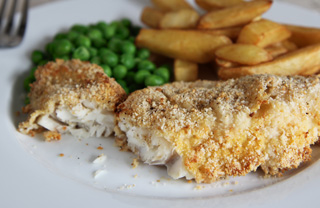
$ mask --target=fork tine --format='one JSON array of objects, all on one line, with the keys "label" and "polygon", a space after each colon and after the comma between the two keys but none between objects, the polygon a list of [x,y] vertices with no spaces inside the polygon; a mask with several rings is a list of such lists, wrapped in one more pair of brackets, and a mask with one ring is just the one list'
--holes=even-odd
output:
[{"label": "fork tine", "polygon": [[3,0],[2,5],[1,3],[0,17],[0,30],[1,32],[1,28],[3,17],[4,17],[5,9],[7,1],[8,0]]},{"label": "fork tine", "polygon": [[14,16],[16,8],[17,2],[17,0],[14,0],[12,5],[11,8],[9,15],[7,24],[6,25],[5,32],[6,34],[10,34],[12,30],[14,21]]},{"label": "fork tine", "polygon": [[24,34],[26,29],[28,14],[29,0],[24,0],[24,2],[22,10],[20,25],[19,24],[17,35],[21,37],[23,37]]}]

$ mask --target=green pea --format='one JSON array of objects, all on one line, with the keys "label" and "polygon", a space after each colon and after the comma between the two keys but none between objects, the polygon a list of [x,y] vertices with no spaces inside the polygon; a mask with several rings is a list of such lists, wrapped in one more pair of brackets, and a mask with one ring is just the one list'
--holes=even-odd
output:
[{"label": "green pea", "polygon": [[111,67],[115,67],[118,63],[119,62],[119,58],[118,58],[117,54],[113,53],[114,52],[110,52],[104,55],[100,56],[102,63],[109,65]]},{"label": "green pea", "polygon": [[35,77],[32,75],[30,76],[28,76],[24,81],[24,89],[28,92],[29,92],[31,87],[30,88],[30,84],[34,82],[35,81]]},{"label": "green pea", "polygon": [[127,87],[123,87],[124,91],[125,89],[126,94],[129,94],[130,92],[129,88]]},{"label": "green pea", "polygon": [[35,72],[37,69],[37,67],[32,67],[30,71],[30,76],[34,76]]},{"label": "green pea", "polygon": [[99,64],[97,65],[101,64],[101,60],[99,56],[95,56],[91,58],[90,61],[92,63]]},{"label": "green pea", "polygon": [[118,27],[122,25],[120,21],[112,21],[110,24],[111,26]]},{"label": "green pea", "polygon": [[154,63],[148,60],[143,60],[139,62],[138,66],[138,70],[147,70],[151,71],[155,69],[156,67]]},{"label": "green pea", "polygon": [[134,45],[135,44],[129,41],[124,41],[123,43],[122,41],[121,48],[121,52],[123,53],[134,54],[136,51],[136,46]]},{"label": "green pea", "polygon": [[114,67],[113,71],[113,75],[115,79],[122,79],[126,76],[127,72],[127,68],[125,66],[121,65],[116,65],[118,66]]},{"label": "green pea", "polygon": [[105,39],[101,38],[97,39],[94,39],[92,40],[93,44],[96,48],[100,48],[106,46],[107,42]]},{"label": "green pea", "polygon": [[81,47],[76,48],[73,53],[72,56],[72,58],[77,59],[81,59],[79,60],[85,61],[89,59],[90,58],[90,54],[89,50],[85,47],[83,46],[79,46]]},{"label": "green pea", "polygon": [[108,27],[108,24],[104,21],[99,21],[96,26],[101,30],[99,31],[104,31],[104,29]]},{"label": "green pea", "polygon": [[45,46],[45,50],[48,54],[52,55],[54,51],[54,44],[55,43],[51,42],[49,43]]},{"label": "green pea", "polygon": [[100,48],[98,52],[99,57],[100,56],[104,56],[109,54],[110,53],[114,53],[112,51],[106,48]]},{"label": "green pea", "polygon": [[116,26],[112,25],[107,25],[106,28],[103,29],[103,32],[104,38],[108,40],[114,36],[116,32]]},{"label": "green pea", "polygon": [[135,74],[134,79],[137,84],[142,84],[144,83],[146,78],[152,74],[147,70],[141,70],[139,71]]},{"label": "green pea", "polygon": [[136,36],[138,35],[141,29],[141,27],[137,26],[133,26],[131,29],[131,35]]},{"label": "green pea", "polygon": [[48,60],[41,60],[38,64],[38,66],[42,66],[48,63]]},{"label": "green pea", "polygon": [[81,46],[90,47],[91,45],[91,40],[87,37],[84,35],[80,35],[80,37],[79,35],[75,41],[76,46],[79,46],[77,47]]},{"label": "green pea", "polygon": [[137,66],[142,60],[139,58],[135,57],[135,62]]},{"label": "green pea", "polygon": [[120,84],[122,87],[123,88],[127,87],[127,85],[125,81],[123,80],[116,80],[118,84]]},{"label": "green pea", "polygon": [[54,42],[54,46],[53,51],[54,55],[60,56],[65,55],[71,52],[72,48],[73,47],[71,42],[69,40],[65,39],[60,39],[62,40],[58,40]]},{"label": "green pea", "polygon": [[159,76],[163,78],[165,82],[168,82],[170,79],[170,72],[168,68],[164,67],[160,67],[154,71],[154,74]]},{"label": "green pea", "polygon": [[25,102],[25,106],[26,105],[30,104],[30,99],[27,95],[25,98],[24,104]]},{"label": "green pea", "polygon": [[59,33],[55,35],[54,40],[58,40],[67,39],[68,35],[67,37],[67,34],[63,33]]},{"label": "green pea", "polygon": [[65,61],[70,59],[68,55],[53,55],[53,60],[60,59],[66,60]]},{"label": "green pea", "polygon": [[80,33],[76,31],[72,31],[72,30],[67,33],[67,38],[69,41],[73,41],[77,39],[78,36],[80,36]]},{"label": "green pea", "polygon": [[156,86],[163,85],[165,82],[162,77],[161,77],[157,75],[150,75],[152,76],[148,76],[145,80],[145,82],[144,82],[146,86]]},{"label": "green pea", "polygon": [[138,84],[135,83],[128,86],[130,92],[134,92],[135,91],[143,88],[145,86],[142,86]]},{"label": "green pea", "polygon": [[62,59],[65,61],[70,60],[70,57],[68,55],[64,55],[59,58]]},{"label": "green pea", "polygon": [[121,48],[122,42],[119,38],[114,38],[110,39],[110,40],[108,44],[108,48],[113,51],[116,52],[120,52]]},{"label": "green pea", "polygon": [[33,50],[31,57],[32,61],[34,64],[38,64],[40,61],[44,59],[44,53],[42,51],[36,50],[34,52]]},{"label": "green pea", "polygon": [[126,18],[125,18],[121,20],[121,24],[126,27],[131,27],[132,24],[130,20]]},{"label": "green pea", "polygon": [[88,27],[84,25],[78,24],[74,25],[71,27],[72,32],[73,31],[74,31],[78,32],[82,34],[84,34],[88,31]]},{"label": "green pea", "polygon": [[97,56],[98,54],[98,50],[96,48],[90,47],[88,48],[87,48],[89,52],[91,57]]},{"label": "green pea", "polygon": [[143,49],[139,49],[137,53],[137,57],[139,57],[141,59],[148,59],[150,56],[150,51],[147,49],[141,48]]},{"label": "green pea", "polygon": [[88,32],[87,30],[86,35],[88,35],[89,31],[92,30],[97,30],[95,29],[100,30],[98,26],[94,24],[90,24],[88,27]]},{"label": "green pea", "polygon": [[170,71],[172,68],[169,64],[164,64],[160,67],[162,67],[166,68]]},{"label": "green pea", "polygon": [[102,39],[103,37],[103,36],[102,32],[98,29],[89,29],[87,33],[88,38],[92,39],[90,40],[98,39]]},{"label": "green pea", "polygon": [[123,54],[122,56],[121,54],[120,63],[127,67],[128,71],[129,70],[135,67],[135,59],[133,55],[131,54]]},{"label": "green pea", "polygon": [[127,38],[128,36],[129,38],[130,33],[129,29],[121,25],[122,26],[117,27],[116,32],[114,36],[118,38],[123,40]]},{"label": "green pea", "polygon": [[100,65],[103,69],[105,73],[108,77],[111,77],[112,76],[112,72],[111,68],[107,65]]},{"label": "green pea", "polygon": [[130,36],[128,39],[128,41],[133,42],[131,43],[135,43],[135,37],[134,36]]},{"label": "green pea", "polygon": [[128,71],[128,72],[125,78],[124,79],[128,84],[132,84],[136,81],[134,79],[136,72],[132,71]]}]

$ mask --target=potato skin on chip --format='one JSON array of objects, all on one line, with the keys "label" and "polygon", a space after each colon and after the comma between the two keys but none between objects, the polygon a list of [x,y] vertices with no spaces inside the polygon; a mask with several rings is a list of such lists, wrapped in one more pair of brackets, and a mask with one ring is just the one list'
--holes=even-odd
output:
[{"label": "potato skin on chip", "polygon": [[215,56],[214,53],[215,49],[224,45],[231,44],[232,42],[228,37],[224,36],[211,35],[209,34],[196,31],[178,30],[162,30],[146,29],[142,29],[138,35],[136,39],[136,45],[142,48],[146,48],[153,52],[170,57],[176,59],[180,59],[189,61],[197,63],[207,63],[213,60]]},{"label": "potato skin on chip", "polygon": [[234,44],[230,45],[222,46],[215,51],[215,54],[218,58],[236,63],[243,65],[255,65],[272,60],[272,56],[265,50],[257,46],[248,44]]},{"label": "potato skin on chip", "polygon": [[235,78],[247,75],[258,74],[263,74],[286,75],[295,75],[302,74],[311,68],[315,67],[320,65],[320,44],[316,44],[318,45],[314,45],[290,52],[272,61],[253,66],[248,66],[232,68],[223,68],[219,69],[218,74],[220,78],[224,79]]},{"label": "potato skin on chip", "polygon": [[264,0],[265,1],[260,1],[246,2],[233,7],[229,7],[224,9],[219,10],[210,12],[203,16],[200,20],[198,27],[200,29],[215,29],[236,26],[246,24],[253,20],[254,18],[258,17],[268,10],[272,6],[272,1]]},{"label": "potato skin on chip", "polygon": [[274,22],[268,20],[262,19],[263,20],[256,21],[244,26],[238,37],[237,43],[252,44],[263,48],[270,45],[283,41],[287,39],[291,36],[291,32],[284,26]]}]

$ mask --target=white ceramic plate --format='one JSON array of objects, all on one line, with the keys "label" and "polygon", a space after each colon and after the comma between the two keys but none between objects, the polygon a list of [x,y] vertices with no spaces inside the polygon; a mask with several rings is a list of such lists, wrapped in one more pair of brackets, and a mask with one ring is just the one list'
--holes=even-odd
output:
[{"label": "white ceramic plate", "polygon": [[[317,161],[320,157],[320,149],[314,146],[313,160],[304,164],[298,169],[290,171],[280,178],[263,178],[262,172],[251,173],[244,177],[238,177],[210,184],[203,184],[189,183],[185,180],[172,180],[167,176],[165,168],[140,164],[137,168],[133,169],[130,165],[135,156],[130,153],[120,152],[114,145],[113,138],[103,139],[92,138],[80,140],[65,135],[60,142],[45,143],[40,136],[33,138],[20,134],[16,131],[17,123],[21,120],[21,116],[16,116],[15,112],[21,108],[23,101],[23,79],[28,75],[28,70],[31,66],[30,55],[34,49],[43,49],[45,43],[51,39],[53,35],[68,28],[75,23],[95,23],[100,20],[111,21],[126,17],[131,18],[134,24],[139,24],[139,14],[148,1],[134,0],[125,0],[111,1],[99,0],[89,1],[85,0],[77,1],[73,0],[49,4],[32,9],[30,15],[27,33],[23,44],[16,48],[0,50],[1,68],[1,93],[3,97],[1,104],[0,175],[0,207],[31,207],[35,208],[44,207],[91,207],[95,206],[114,207],[161,207],[166,206],[175,207],[192,207],[196,206],[225,207],[231,206],[244,207],[251,205],[258,207],[292,207],[303,206],[316,207],[318,203],[317,197],[320,183],[320,165]],[[265,16],[273,20],[281,22],[320,27],[320,14],[287,4],[275,3],[272,8]],[[98,165],[91,162],[102,153],[108,156],[107,160]],[[105,170],[97,178],[93,177],[93,173],[98,170]],[[97,146],[102,146],[104,150],[98,150]],[[60,153],[65,155],[59,158]]]}]

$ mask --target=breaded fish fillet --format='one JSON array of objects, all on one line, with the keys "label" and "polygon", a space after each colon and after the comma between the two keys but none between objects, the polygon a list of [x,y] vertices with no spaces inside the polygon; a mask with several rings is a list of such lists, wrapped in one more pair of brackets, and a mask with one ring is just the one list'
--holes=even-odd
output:
[{"label": "breaded fish fillet", "polygon": [[116,134],[119,139],[125,140],[129,149],[140,156],[141,160],[149,164],[166,165],[169,175],[175,178],[185,177],[189,179],[194,178],[198,183],[202,182],[209,183],[230,176],[242,176],[261,167],[266,174],[277,175],[288,169],[297,168],[301,162],[308,161],[311,156],[310,145],[314,144],[318,139],[320,127],[320,81],[318,77],[304,77],[300,76],[284,77],[269,75],[254,75],[225,81],[199,81],[192,83],[177,82],[159,87],[151,87],[132,93],[125,102],[118,106]]},{"label": "breaded fish fillet", "polygon": [[[115,124],[114,112],[117,105],[126,99],[126,93],[116,81],[105,74],[102,68],[97,65],[77,60],[66,61],[58,60],[55,62],[50,62],[36,70],[35,75],[36,81],[32,84],[30,93],[29,94],[30,102],[29,106],[31,113],[27,121],[19,124],[19,131],[28,134],[32,134],[40,129],[46,129],[53,132],[66,133],[70,133],[75,136],[83,138],[94,136],[109,136],[113,131]],[[48,139],[50,139],[54,134],[48,134]]]}]

